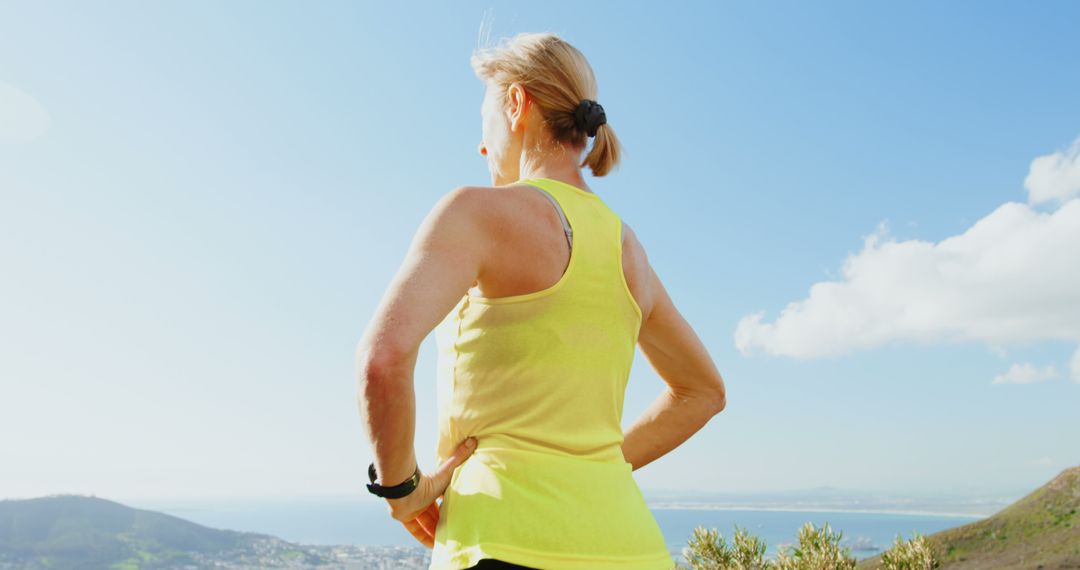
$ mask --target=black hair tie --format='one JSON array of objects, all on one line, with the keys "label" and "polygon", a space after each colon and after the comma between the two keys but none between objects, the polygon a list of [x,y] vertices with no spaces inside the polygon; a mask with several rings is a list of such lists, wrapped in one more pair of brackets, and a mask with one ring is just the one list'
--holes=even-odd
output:
[{"label": "black hair tie", "polygon": [[594,137],[599,126],[606,123],[606,115],[602,106],[596,101],[589,99],[583,99],[574,112],[574,119],[578,128],[585,131],[589,137]]}]

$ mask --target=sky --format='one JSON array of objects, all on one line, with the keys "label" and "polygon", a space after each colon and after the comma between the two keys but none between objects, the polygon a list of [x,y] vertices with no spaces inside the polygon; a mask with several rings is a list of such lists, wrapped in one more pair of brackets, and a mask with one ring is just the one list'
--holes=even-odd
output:
[{"label": "sky", "polygon": [[[0,8],[0,498],[76,493],[112,498],[302,498],[367,495],[366,470],[373,457],[355,402],[355,347],[425,214],[451,188],[492,182],[478,147],[483,86],[467,64],[473,50],[522,31],[554,31],[584,52],[598,77],[598,99],[626,151],[621,165],[608,176],[586,181],[634,230],[676,305],[703,340],[726,382],[728,407],[682,446],[633,474],[643,490],[742,492],[829,487],[897,492],[1025,494],[1080,460],[1080,65],[1074,50],[1080,5],[1069,2],[795,2],[655,3],[617,10],[603,3],[134,2],[78,3],[7,1]],[[435,338],[427,337],[416,366],[416,451],[422,470],[436,467]],[[622,416],[626,428],[665,388],[638,350]]]}]

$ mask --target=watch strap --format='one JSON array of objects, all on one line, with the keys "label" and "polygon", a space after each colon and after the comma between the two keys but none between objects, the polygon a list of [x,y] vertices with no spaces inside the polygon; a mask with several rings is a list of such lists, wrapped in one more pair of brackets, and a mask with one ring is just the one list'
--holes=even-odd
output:
[{"label": "watch strap", "polygon": [[378,496],[385,498],[401,498],[407,496],[417,488],[421,475],[418,464],[411,478],[395,486],[385,486],[374,483],[377,477],[374,461],[369,466],[368,473],[371,483],[366,485],[369,492]]}]

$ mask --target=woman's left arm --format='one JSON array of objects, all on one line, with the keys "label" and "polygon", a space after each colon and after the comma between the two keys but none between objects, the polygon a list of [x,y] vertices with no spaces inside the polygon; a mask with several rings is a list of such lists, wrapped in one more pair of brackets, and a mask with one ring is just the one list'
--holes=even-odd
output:
[{"label": "woman's left arm", "polygon": [[[378,484],[386,486],[396,485],[412,477],[417,464],[414,446],[415,416],[414,370],[420,344],[466,293],[480,274],[490,244],[483,220],[483,188],[458,187],[442,197],[424,219],[412,241],[405,259],[386,291],[357,347],[356,395],[365,430],[372,444]],[[399,499],[386,499],[392,516],[403,523],[419,539],[432,548],[438,512],[435,502],[448,486],[453,469],[467,458],[472,451],[461,441],[458,450],[430,475],[422,473],[420,486],[409,495]]]}]

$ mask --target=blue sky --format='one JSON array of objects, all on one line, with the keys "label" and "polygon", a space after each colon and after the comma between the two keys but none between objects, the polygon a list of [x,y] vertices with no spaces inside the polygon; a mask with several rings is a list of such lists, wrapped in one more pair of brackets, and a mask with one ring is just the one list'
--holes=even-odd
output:
[{"label": "blue sky", "polygon": [[[354,348],[424,215],[442,194],[457,186],[491,182],[479,153],[481,85],[467,64],[484,24],[491,41],[523,31],[556,31],[584,52],[598,76],[600,101],[627,150],[622,165],[610,176],[587,183],[633,227],[670,294],[712,353],[728,387],[729,407],[685,445],[634,474],[643,489],[778,490],[821,486],[906,492],[1025,493],[1080,460],[1080,239],[1080,107],[1075,35],[1080,6],[1067,2],[641,4],[631,11],[597,3],[112,2],[95,6],[24,1],[0,5],[0,433],[0,497],[86,492],[109,498],[305,497],[362,494],[371,455],[354,402]],[[433,467],[436,431],[434,338],[427,338],[417,366],[417,451],[422,466]],[[626,427],[656,397],[663,385],[639,351],[626,398]]]}]

